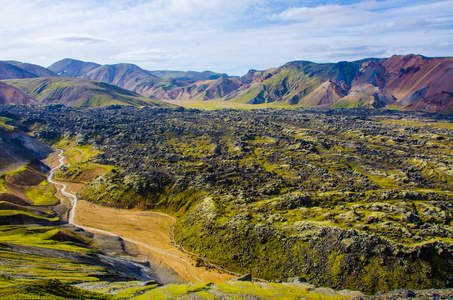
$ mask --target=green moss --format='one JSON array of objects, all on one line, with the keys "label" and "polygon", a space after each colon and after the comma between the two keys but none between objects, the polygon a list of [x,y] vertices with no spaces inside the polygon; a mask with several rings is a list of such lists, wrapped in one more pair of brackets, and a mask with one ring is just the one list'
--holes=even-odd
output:
[{"label": "green moss", "polygon": [[160,288],[151,290],[147,292],[142,295],[132,298],[137,300],[154,299],[158,300],[159,299],[170,299],[185,295],[192,293],[203,291],[203,290],[208,288],[209,283],[196,283],[194,284],[180,284],[176,285],[174,284],[170,284]]},{"label": "green moss", "polygon": [[12,121],[12,119],[4,117],[0,117],[0,129],[2,129],[8,131],[14,131],[16,127],[11,125],[7,125],[6,122],[8,122]]},{"label": "green moss", "polygon": [[[56,191],[54,187],[48,186],[48,184],[42,184],[41,186],[45,188],[38,189],[40,188],[25,189],[25,193],[28,198],[32,201],[33,201],[33,205],[42,206],[57,205],[60,201],[54,195]],[[44,182],[42,183],[46,183],[48,182]]]},{"label": "green moss", "polygon": [[5,182],[4,177],[0,177],[0,193],[6,193],[8,192],[5,186],[4,187]]},{"label": "green moss", "polygon": [[0,299],[28,299],[32,300],[45,299],[55,300],[64,299],[112,299],[112,298],[99,293],[87,291],[77,288],[71,286],[61,282],[58,280],[38,280],[30,282],[19,281],[15,281],[16,285],[8,287],[0,287]]},{"label": "green moss", "polygon": [[[0,216],[9,216],[26,215],[34,218],[48,221],[53,222],[57,221],[60,219],[58,217],[50,218],[45,217],[36,215],[31,212],[20,210],[1,210],[0,212]],[[0,238],[1,240],[1,236]]]},{"label": "green moss", "polygon": [[251,295],[260,297],[263,299],[335,299],[347,299],[351,297],[342,296],[338,294],[334,295],[322,295],[314,292],[310,292],[307,287],[300,287],[288,284],[264,283],[240,282],[236,282],[228,281],[230,282],[219,283],[212,287],[213,289],[217,289],[232,296],[242,297],[245,295]]},{"label": "green moss", "polygon": [[84,247],[78,246],[70,242],[63,242],[59,241],[54,238],[61,230],[60,228],[46,227],[39,228],[16,226],[0,226],[0,243],[7,243],[25,246],[29,246],[46,248],[60,250],[75,252],[89,253],[93,250]]}]

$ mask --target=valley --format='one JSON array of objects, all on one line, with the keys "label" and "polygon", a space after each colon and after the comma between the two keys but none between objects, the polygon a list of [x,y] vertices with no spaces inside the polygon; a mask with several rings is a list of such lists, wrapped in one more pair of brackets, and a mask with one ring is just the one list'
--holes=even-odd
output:
[{"label": "valley", "polygon": [[[70,200],[68,207],[72,207],[67,216],[68,223],[89,232],[97,233],[117,237],[136,246],[141,256],[150,256],[145,259],[155,264],[153,269],[158,275],[158,281],[164,283],[195,282],[221,282],[233,278],[232,276],[215,272],[215,270],[193,267],[196,263],[191,256],[178,249],[174,243],[172,234],[175,218],[166,214],[155,212],[134,211],[104,207],[83,201],[79,201],[75,195],[80,187],[84,186],[84,182],[64,181],[54,181],[52,173],[48,180],[60,187],[59,191],[62,195]],[[69,152],[76,150],[81,153],[68,160],[78,164],[84,161],[84,152],[73,146],[68,148]],[[61,149],[60,164],[54,169],[59,169],[66,158]],[[69,185],[72,193],[66,191]]]}]

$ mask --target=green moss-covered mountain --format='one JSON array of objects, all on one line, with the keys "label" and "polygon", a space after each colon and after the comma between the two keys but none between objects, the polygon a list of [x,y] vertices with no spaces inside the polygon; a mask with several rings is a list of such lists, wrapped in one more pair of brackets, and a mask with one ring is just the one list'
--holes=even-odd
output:
[{"label": "green moss-covered mountain", "polygon": [[38,100],[40,104],[61,104],[74,107],[95,107],[113,105],[150,106],[167,107],[172,105],[157,101],[148,99],[136,93],[109,84],[82,79],[51,77],[43,77],[45,78],[23,79],[11,79],[4,82],[16,87],[25,93]]}]

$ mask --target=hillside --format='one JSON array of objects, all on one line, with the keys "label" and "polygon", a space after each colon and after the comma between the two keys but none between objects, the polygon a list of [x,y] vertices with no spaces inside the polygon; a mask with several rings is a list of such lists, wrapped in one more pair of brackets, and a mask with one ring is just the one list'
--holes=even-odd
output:
[{"label": "hillside", "polygon": [[46,146],[39,141],[30,137],[30,136],[20,129],[14,126],[8,124],[14,120],[6,117],[0,117],[0,172],[2,172],[15,169],[25,164],[28,164],[34,161],[45,158],[52,150],[50,147]]},{"label": "hillside", "polygon": [[35,74],[19,67],[9,63],[0,61],[0,78],[1,80],[5,79],[24,78],[33,78],[40,77]]},{"label": "hillside", "polygon": [[3,82],[0,82],[0,105],[8,105],[12,104],[17,105],[25,105],[36,104],[39,102],[17,88],[13,86],[7,84]]},{"label": "hillside", "polygon": [[54,77],[59,76],[47,68],[46,68],[33,64],[26,63],[15,61],[7,61],[5,62],[11,65],[22,69],[27,71],[37,76],[34,77]]},{"label": "hillside", "polygon": [[[141,94],[152,99],[165,100],[171,100],[190,97],[185,94],[192,95],[193,88],[192,84],[196,82],[195,86],[199,86],[203,84],[202,82],[208,80],[215,80],[228,77],[227,75],[208,71],[203,72],[159,71],[150,71],[144,70],[137,66],[132,64],[99,65],[92,63],[88,63],[70,59],[65,59],[51,65],[49,69],[63,76],[89,79],[103,82],[115,85]],[[197,89],[196,96],[198,97],[200,93]],[[202,89],[201,93],[206,89]]]},{"label": "hillside", "polygon": [[62,77],[74,77],[76,78],[100,66],[99,64],[87,62],[66,58],[51,65],[48,69]]},{"label": "hillside", "polygon": [[172,105],[159,101],[155,101],[145,98],[138,94],[109,84],[82,79],[54,77],[47,77],[45,78],[23,79],[8,80],[4,83],[15,86],[25,93],[36,99],[42,104],[62,104],[67,106],[76,107],[88,106],[92,107],[112,105],[153,106],[158,106],[167,107]]},{"label": "hillside", "polygon": [[423,111],[443,113],[452,113],[453,81],[453,61],[453,57],[429,58],[418,55],[407,55],[381,59],[372,58],[351,62],[327,63],[322,64],[305,61],[290,62],[280,67],[261,71],[251,70],[245,75],[239,78],[211,72],[146,71],[134,65],[129,64],[107,65],[103,66],[66,59],[56,63],[49,68],[55,72],[74,77],[86,78],[114,84],[141,94],[149,98],[168,101],[199,101],[214,100],[229,101],[233,107],[235,103],[260,104],[270,104],[274,106],[297,107],[317,107],[350,108],[360,107],[373,108],[395,108],[410,111]]}]

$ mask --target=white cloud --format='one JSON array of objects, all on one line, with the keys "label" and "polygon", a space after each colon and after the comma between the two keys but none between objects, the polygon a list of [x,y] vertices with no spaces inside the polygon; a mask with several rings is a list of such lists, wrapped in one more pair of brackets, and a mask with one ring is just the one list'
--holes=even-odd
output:
[{"label": "white cloud", "polygon": [[176,54],[170,51],[163,50],[159,49],[141,49],[120,53],[112,56],[112,58],[116,60],[135,61],[145,61],[166,60],[172,60],[186,56],[182,54]]},{"label": "white cloud", "polygon": [[83,45],[100,43],[109,42],[109,40],[105,38],[95,37],[96,36],[91,36],[84,34],[69,33],[67,34],[62,34],[54,36],[48,37],[46,37],[40,40],[38,40],[38,43],[45,44],[53,44],[51,45],[60,44]]},{"label": "white cloud", "polygon": [[68,57],[101,63],[135,62],[146,68],[190,70],[202,71],[207,69],[241,75],[251,68],[275,67],[295,59],[311,60],[320,62],[358,59],[370,56],[389,56],[393,54],[418,53],[429,56],[450,55],[453,51],[453,15],[450,14],[453,0],[433,1],[414,0],[410,2],[405,0],[365,1],[347,5],[336,4],[316,5],[316,1],[310,1],[310,8],[300,4],[309,1],[293,0],[213,0],[209,1],[203,0],[52,0],[0,0],[0,39],[0,59],[13,59],[48,65],[64,57]]}]

